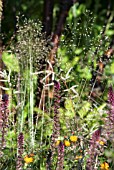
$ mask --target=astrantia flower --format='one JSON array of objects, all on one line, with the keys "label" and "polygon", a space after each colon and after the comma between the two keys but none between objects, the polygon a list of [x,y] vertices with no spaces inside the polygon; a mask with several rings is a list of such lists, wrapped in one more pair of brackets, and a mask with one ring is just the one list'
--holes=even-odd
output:
[{"label": "astrantia flower", "polygon": [[109,170],[109,164],[105,162],[101,164],[100,167],[101,170]]},{"label": "astrantia flower", "polygon": [[65,139],[64,144],[67,148],[68,147],[70,146],[70,142],[66,140]]},{"label": "astrantia flower", "polygon": [[24,158],[25,163],[28,164],[33,162],[34,160],[34,158],[32,157],[28,157],[28,156],[27,154]]},{"label": "astrantia flower", "polygon": [[73,135],[74,136],[70,136],[70,141],[75,142],[78,140],[78,137]]}]

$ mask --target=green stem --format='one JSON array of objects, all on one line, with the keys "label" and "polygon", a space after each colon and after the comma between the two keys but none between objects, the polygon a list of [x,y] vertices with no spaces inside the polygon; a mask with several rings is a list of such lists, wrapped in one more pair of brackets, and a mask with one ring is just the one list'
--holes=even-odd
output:
[{"label": "green stem", "polygon": [[30,97],[30,132],[31,140],[32,150],[34,147],[34,129],[33,118],[33,114],[34,100],[33,102],[34,98],[34,94],[33,96],[34,91],[33,78],[33,74],[32,76],[33,70],[33,66],[32,65],[33,63],[31,48],[29,49],[30,59],[30,95],[29,93]]}]

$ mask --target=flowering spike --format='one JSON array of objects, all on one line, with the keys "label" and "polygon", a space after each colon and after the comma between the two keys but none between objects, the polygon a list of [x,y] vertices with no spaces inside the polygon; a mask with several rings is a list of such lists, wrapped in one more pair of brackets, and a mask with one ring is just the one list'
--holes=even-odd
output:
[{"label": "flowering spike", "polygon": [[114,106],[114,92],[112,86],[110,86],[109,89],[108,96],[108,100],[111,105]]},{"label": "flowering spike", "polygon": [[17,160],[16,170],[22,170],[23,168],[23,162],[22,164],[23,159],[22,156],[23,152],[24,148],[23,150],[24,141],[24,137],[22,132],[20,133],[19,133],[17,141],[18,149],[17,147],[18,151]]},{"label": "flowering spike", "polygon": [[98,140],[99,142],[99,139],[101,135],[101,126],[99,129],[95,131],[92,135],[92,138],[90,142],[90,145],[94,145]]},{"label": "flowering spike", "polygon": [[64,146],[63,142],[60,141],[60,143],[58,147],[58,159],[57,166],[57,170],[63,170],[64,160]]},{"label": "flowering spike", "polygon": [[1,144],[1,149],[5,148],[6,144],[5,136],[6,136],[8,125],[8,117],[9,113],[8,108],[8,102],[9,104],[8,95],[7,94],[3,94],[2,99],[2,101],[0,103],[0,122],[1,136],[1,142],[0,140]]},{"label": "flowering spike", "polygon": [[101,126],[99,129],[95,131],[92,135],[92,139],[90,141],[90,145],[88,153],[89,154],[89,158],[87,159],[87,163],[86,170],[94,170],[94,168],[96,157],[98,154],[98,143],[97,142],[99,141],[101,134]]},{"label": "flowering spike", "polygon": [[54,116],[53,131],[52,135],[51,148],[52,153],[51,157],[51,161],[53,159],[53,155],[55,150],[55,144],[60,134],[60,128],[59,115],[60,101],[60,96],[59,92],[60,88],[60,83],[56,81],[54,81]]}]

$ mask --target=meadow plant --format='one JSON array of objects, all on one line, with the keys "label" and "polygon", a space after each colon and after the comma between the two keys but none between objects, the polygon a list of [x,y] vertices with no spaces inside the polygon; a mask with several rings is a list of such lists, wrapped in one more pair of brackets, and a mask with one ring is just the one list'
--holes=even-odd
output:
[{"label": "meadow plant", "polygon": [[[100,128],[98,128],[101,117],[99,115],[100,109],[97,104],[100,104],[96,100],[92,98],[92,94],[96,80],[93,85],[90,81],[92,78],[92,64],[95,71],[97,59],[103,52],[104,48],[108,48],[109,43],[108,41],[104,47],[98,45],[99,42],[104,45],[105,41],[100,41],[101,36],[96,38],[92,38],[92,30],[88,29],[87,34],[90,30],[90,34],[86,37],[86,27],[83,27],[85,31],[82,38],[87,37],[84,43],[90,43],[85,50],[86,46],[81,48],[81,32],[77,31],[78,37],[78,41],[76,38],[73,31],[70,46],[60,43],[58,55],[61,53],[63,58],[64,58],[63,63],[55,63],[55,66],[53,70],[53,75],[57,74],[56,76],[59,81],[52,82],[53,88],[53,94],[50,100],[50,96],[42,96],[45,98],[43,102],[43,110],[41,110],[40,104],[42,91],[46,88],[49,90],[49,85],[46,81],[49,77],[49,70],[47,70],[46,63],[50,64],[48,60],[48,56],[51,50],[45,38],[45,34],[42,33],[42,27],[40,22],[28,21],[25,18],[24,25],[21,26],[17,25],[17,36],[12,38],[12,42],[10,48],[10,52],[7,50],[6,56],[10,58],[8,63],[6,58],[4,62],[6,66],[9,80],[6,84],[9,90],[9,94],[12,100],[10,114],[8,111],[8,96],[4,95],[1,102],[0,115],[1,141],[1,149],[5,144],[5,135],[7,131],[11,141],[15,138],[17,145],[12,145],[13,151],[13,155],[17,154],[15,166],[16,170],[29,169],[43,169],[52,170],[56,168],[57,170],[83,168],[89,170],[97,169],[100,164],[98,158],[100,154],[99,148],[100,150],[99,144],[105,142],[105,140],[101,142],[102,134],[102,130],[103,128],[103,133],[106,132],[107,136],[112,138],[113,133],[114,113],[114,93],[111,87],[109,90],[109,101],[111,108],[106,119],[108,120],[107,125],[108,129],[104,127],[106,124]],[[75,56],[71,64],[66,58],[68,59],[68,54],[70,57]],[[8,130],[7,127],[8,115],[10,115],[10,125]],[[90,130],[92,135],[91,139],[89,141],[90,134]],[[12,170],[12,166],[10,166],[8,170]],[[62,66],[62,68],[58,71],[57,69]],[[83,58],[79,59],[79,54]],[[73,71],[72,64],[76,72]],[[11,156],[10,156],[6,160],[10,160]],[[108,133],[109,127],[112,127]],[[30,153],[34,153],[34,157]],[[94,101],[97,103],[95,106]],[[93,24],[90,26],[93,28]],[[55,62],[59,62],[59,58],[58,60]],[[12,131],[16,131],[13,134]],[[48,135],[49,139],[46,139]],[[84,139],[86,135],[87,139]]]},{"label": "meadow plant", "polygon": [[22,170],[23,168],[23,160],[24,146],[24,138],[23,133],[21,133],[18,135],[17,144],[17,153],[18,151],[17,156],[17,161],[16,170]]},{"label": "meadow plant", "polygon": [[56,81],[54,81],[54,113],[53,126],[53,130],[51,144],[52,155],[51,159],[53,159],[53,155],[55,151],[55,147],[56,141],[57,141],[59,136],[60,136],[60,119],[59,121],[60,117],[60,113],[59,111],[60,105],[60,97],[61,97],[59,93],[60,93],[60,83]]},{"label": "meadow plant", "polygon": [[96,159],[98,155],[98,145],[99,145],[98,141],[100,140],[101,132],[101,128],[99,128],[99,129],[95,131],[92,135],[92,137],[90,141],[89,150],[88,155],[89,153],[89,158],[87,160],[87,165],[86,169],[89,170],[94,170],[98,168],[96,166],[95,168],[96,160]]},{"label": "meadow plant", "polygon": [[64,162],[64,147],[65,147],[63,142],[61,140],[60,143],[58,146],[58,155],[57,166],[57,170],[63,170]]},{"label": "meadow plant", "polygon": [[[44,86],[43,81],[41,84],[43,85],[38,88],[36,85],[38,81],[42,80],[43,76],[45,76],[45,70],[47,58],[49,52],[49,48],[45,39],[45,35],[40,32],[42,28],[40,22],[27,21],[26,18],[23,26],[17,25],[17,33],[16,37],[12,37],[12,40],[10,48],[10,53],[7,49],[3,53],[2,57],[7,69],[8,76],[8,80],[5,80],[7,88],[3,88],[8,91],[11,99],[10,107],[10,120],[13,119],[13,122],[11,122],[7,131],[9,136],[12,126],[15,130],[14,138],[11,137],[10,140],[17,140],[17,157],[16,169],[18,170],[23,169],[23,149],[28,139],[29,145],[27,146],[28,150],[27,152],[33,152],[37,135],[36,132],[38,120],[34,115],[34,107],[39,104],[40,96],[37,94],[41,91],[43,86]],[[3,98],[0,104],[1,105],[0,110],[0,114],[1,140],[2,149],[5,145],[5,137],[8,118],[8,111],[7,107],[8,103],[8,95],[3,95]],[[24,136],[23,132],[27,130],[28,134],[24,141]],[[39,112],[37,110],[37,117],[39,116]],[[8,61],[9,56],[9,63]],[[28,131],[27,129],[28,126]],[[16,138],[17,135],[17,139]]]},{"label": "meadow plant", "polygon": [[106,116],[103,128],[103,135],[106,141],[110,141],[112,144],[113,149],[114,147],[114,91],[112,86],[110,86],[108,92],[108,104],[109,110],[107,112],[107,116]]},{"label": "meadow plant", "polygon": [[0,128],[1,132],[0,137],[1,135],[0,147],[1,145],[0,150],[1,150],[5,148],[6,146],[6,139],[5,139],[7,135],[8,127],[8,119],[9,113],[8,106],[9,102],[8,95],[7,94],[3,94],[1,103],[0,104]]}]

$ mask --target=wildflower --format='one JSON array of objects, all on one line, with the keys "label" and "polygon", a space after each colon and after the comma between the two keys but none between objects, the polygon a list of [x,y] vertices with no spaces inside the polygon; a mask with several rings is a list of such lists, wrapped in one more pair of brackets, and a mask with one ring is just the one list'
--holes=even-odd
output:
[{"label": "wildflower", "polygon": [[55,145],[56,141],[60,135],[60,119],[59,121],[60,117],[60,111],[59,113],[60,104],[60,97],[61,99],[60,90],[60,83],[56,81],[54,81],[54,111],[53,126],[53,131],[51,141],[51,157],[49,157],[50,159],[47,164],[47,169],[51,168],[48,166],[51,166],[51,161],[53,160],[53,156],[55,151]]},{"label": "wildflower", "polygon": [[101,164],[100,167],[101,170],[109,170],[109,164],[105,162]]},{"label": "wildflower", "polygon": [[66,140],[65,139],[64,144],[67,148],[68,147],[70,146],[70,142]]},{"label": "wildflower", "polygon": [[23,165],[22,160],[23,160],[22,155],[24,151],[24,146],[23,148],[24,142],[24,137],[22,132],[20,133],[19,134],[17,140],[18,150],[17,157],[17,161],[16,170],[22,170]]},{"label": "wildflower", "polygon": [[64,146],[63,142],[60,141],[60,143],[58,147],[58,157],[57,166],[57,170],[62,170],[63,169],[64,161]]},{"label": "wildflower", "polygon": [[24,158],[25,163],[28,164],[33,162],[34,161],[33,157],[28,157],[28,156],[27,154]]},{"label": "wildflower", "polygon": [[5,148],[6,144],[6,142],[5,138],[7,134],[8,124],[8,120],[9,112],[8,108],[9,100],[9,96],[7,94],[3,94],[2,99],[0,102],[0,123],[1,137],[1,142],[0,140],[1,147],[0,148],[3,148],[1,149]]},{"label": "wildflower", "polygon": [[70,136],[70,141],[75,142],[79,139],[78,138],[77,136]]},{"label": "wildflower", "polygon": [[98,141],[98,142],[100,145],[104,145],[105,143],[105,142],[101,140],[102,141]]},{"label": "wildflower", "polygon": [[95,131],[92,135],[92,137],[90,141],[90,145],[88,153],[89,154],[89,158],[87,160],[87,164],[86,168],[87,170],[91,170],[94,169],[95,161],[96,157],[98,154],[98,148],[97,143],[98,145],[97,141],[99,141],[101,134],[101,127]]},{"label": "wildflower", "polygon": [[80,156],[76,156],[75,158],[76,160],[81,159],[82,159],[82,158],[81,154]]},{"label": "wildflower", "polygon": [[60,144],[60,140],[57,140],[55,144],[55,146],[58,146]]}]

